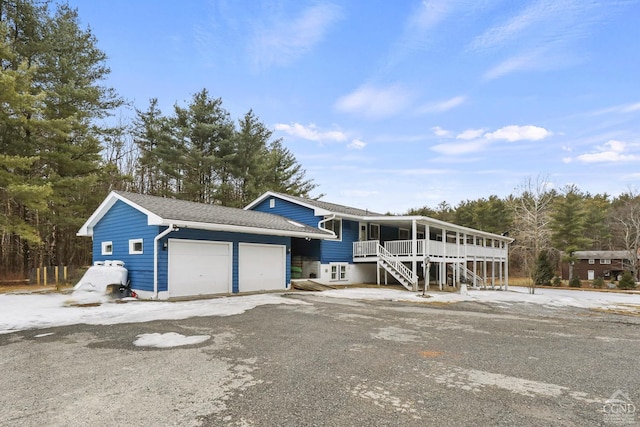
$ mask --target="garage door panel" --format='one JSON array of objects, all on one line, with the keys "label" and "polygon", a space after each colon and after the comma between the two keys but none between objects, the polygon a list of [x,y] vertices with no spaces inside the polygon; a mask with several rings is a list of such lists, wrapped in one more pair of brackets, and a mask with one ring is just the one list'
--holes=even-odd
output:
[{"label": "garage door panel", "polygon": [[282,245],[254,244],[241,243],[239,246],[239,291],[244,292],[270,290],[284,290],[286,285],[286,247]]},{"label": "garage door panel", "polygon": [[171,239],[169,243],[169,294],[173,297],[179,296],[202,295],[230,292],[231,278],[231,264],[232,248],[230,243],[220,242],[190,241]]}]

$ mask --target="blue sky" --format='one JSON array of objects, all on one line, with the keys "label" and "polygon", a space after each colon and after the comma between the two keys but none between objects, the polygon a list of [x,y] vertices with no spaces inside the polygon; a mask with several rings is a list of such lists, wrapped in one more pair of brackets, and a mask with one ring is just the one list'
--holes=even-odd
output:
[{"label": "blue sky", "polygon": [[575,183],[582,191],[615,195],[640,186],[640,0],[619,1],[565,0],[514,1],[464,0],[353,0],[315,1],[293,0],[250,1],[70,0],[69,4],[78,9],[82,23],[90,26],[106,54],[112,71],[108,83],[137,108],[146,110],[150,98],[157,97],[164,113],[170,114],[175,103],[184,105],[194,93],[206,87],[236,119],[251,109],[282,139],[318,186],[312,195],[325,194],[323,200],[384,212],[402,213],[411,207],[436,206],[443,200],[454,206],[461,201],[513,194],[525,179],[543,176],[556,188]]}]

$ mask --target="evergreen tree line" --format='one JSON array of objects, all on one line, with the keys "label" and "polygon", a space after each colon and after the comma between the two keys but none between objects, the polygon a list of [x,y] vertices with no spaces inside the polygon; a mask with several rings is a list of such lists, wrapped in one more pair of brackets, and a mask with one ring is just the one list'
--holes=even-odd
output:
[{"label": "evergreen tree line", "polygon": [[108,117],[126,104],[114,89],[102,85],[110,71],[105,53],[97,48],[97,41],[90,29],[81,27],[77,11],[64,4],[54,6],[47,0],[0,0],[0,278],[25,276],[32,267],[59,265],[86,265],[92,260],[90,239],[75,237],[79,228],[111,190],[123,190],[240,207],[267,189],[305,196],[314,187],[295,158],[250,110],[235,124],[219,99],[212,98],[205,89],[194,95],[188,106],[175,106],[172,116],[163,116],[154,98],[146,111],[138,111],[132,123],[109,124]]},{"label": "evergreen tree line", "polygon": [[547,178],[540,177],[528,178],[510,195],[504,199],[494,196],[461,202],[454,208],[444,201],[434,209],[426,207],[409,210],[409,215],[423,215],[468,227],[499,234],[505,234],[515,239],[511,246],[510,261],[512,273],[522,273],[531,278],[534,284],[549,284],[552,275],[540,273],[550,265],[554,274],[559,274],[560,262],[567,262],[570,267],[569,273],[572,277],[571,265],[575,260],[575,251],[594,250],[628,250],[635,278],[640,267],[636,254],[640,253],[640,195],[631,189],[615,198],[605,194],[589,194],[572,185],[558,190],[550,187]]},{"label": "evergreen tree line", "polygon": [[222,105],[222,100],[211,98],[207,90],[203,89],[194,95],[187,107],[175,105],[172,115],[166,116],[159,110],[157,99],[152,99],[147,110],[138,112],[131,131],[136,162],[129,172],[122,164],[118,168],[130,179],[127,187],[134,191],[142,193],[235,207],[242,207],[266,191],[271,190],[296,195],[307,195],[315,186],[311,180],[305,178],[305,171],[280,139],[272,139],[272,133],[251,110],[240,119],[236,125]]}]

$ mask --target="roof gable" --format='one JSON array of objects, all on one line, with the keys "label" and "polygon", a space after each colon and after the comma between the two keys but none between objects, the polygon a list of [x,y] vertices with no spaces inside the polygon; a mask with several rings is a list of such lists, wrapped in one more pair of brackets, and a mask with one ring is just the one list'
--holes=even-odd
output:
[{"label": "roof gable", "polygon": [[328,202],[284,194],[271,191],[268,191],[245,207],[244,210],[249,210],[258,204],[270,197],[274,197],[289,201],[293,203],[313,209],[316,215],[328,215],[333,214],[357,217],[378,216],[384,216],[384,214],[368,211],[370,210],[351,207]]},{"label": "roof gable", "polygon": [[329,238],[333,237],[332,233],[302,224],[277,215],[273,214],[181,200],[119,191],[113,191],[81,228],[77,235],[88,236],[93,235],[93,228],[117,201],[121,200],[146,215],[148,224],[162,226],[176,225],[190,228],[212,230],[242,232],[261,234],[282,235],[296,237]]}]

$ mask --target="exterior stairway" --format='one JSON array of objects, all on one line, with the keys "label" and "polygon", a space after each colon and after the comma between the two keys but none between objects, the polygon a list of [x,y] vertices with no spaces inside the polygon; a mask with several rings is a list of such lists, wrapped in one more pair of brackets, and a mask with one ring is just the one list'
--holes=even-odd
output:
[{"label": "exterior stairway", "polygon": [[485,286],[484,279],[462,264],[455,264],[447,266],[451,271],[454,267],[457,268],[458,273],[462,280],[469,285],[479,286],[483,287]]},{"label": "exterior stairway", "polygon": [[418,279],[409,268],[408,268],[394,255],[385,249],[382,245],[378,244],[377,247],[378,266],[383,268],[404,286],[407,290],[417,290]]}]

